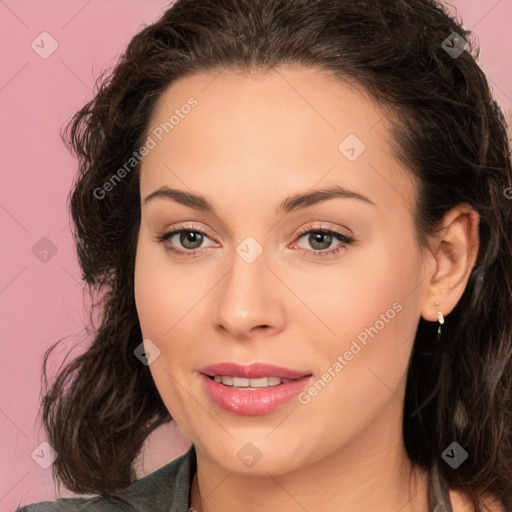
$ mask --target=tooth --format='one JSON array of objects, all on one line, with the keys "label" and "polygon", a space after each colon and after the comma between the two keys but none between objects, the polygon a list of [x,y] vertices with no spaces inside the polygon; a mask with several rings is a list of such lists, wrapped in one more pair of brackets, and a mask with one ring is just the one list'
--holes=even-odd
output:
[{"label": "tooth", "polygon": [[222,376],[222,384],[227,385],[233,385],[233,377],[227,376]]},{"label": "tooth", "polygon": [[269,378],[265,377],[261,378],[250,379],[249,382],[250,387],[259,388],[264,387],[268,387],[269,385]]},{"label": "tooth", "polygon": [[235,387],[248,388],[258,388],[271,387],[279,385],[283,383],[291,382],[294,379],[288,379],[277,377],[266,377],[250,379],[246,378],[241,378],[229,376],[215,375],[213,381],[221,383],[227,386]]},{"label": "tooth", "polygon": [[232,381],[232,385],[238,387],[248,387],[249,385],[249,381],[250,379],[245,378],[241,378],[233,377]]}]

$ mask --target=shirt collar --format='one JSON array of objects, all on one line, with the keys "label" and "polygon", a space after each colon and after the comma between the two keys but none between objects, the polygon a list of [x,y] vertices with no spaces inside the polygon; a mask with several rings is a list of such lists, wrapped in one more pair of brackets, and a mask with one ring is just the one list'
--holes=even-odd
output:
[{"label": "shirt collar", "polygon": [[130,485],[123,494],[123,498],[138,512],[189,512],[190,506],[190,494],[192,481],[196,471],[196,452],[193,444],[189,450],[171,462]]}]

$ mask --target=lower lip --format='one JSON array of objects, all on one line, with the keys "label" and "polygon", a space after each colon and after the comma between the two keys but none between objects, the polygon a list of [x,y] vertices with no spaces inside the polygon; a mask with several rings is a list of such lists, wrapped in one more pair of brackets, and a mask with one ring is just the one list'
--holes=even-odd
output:
[{"label": "lower lip", "polygon": [[234,387],[229,387],[217,382],[203,374],[199,374],[206,391],[214,403],[226,411],[241,415],[253,416],[266,414],[274,411],[297,396],[308,384],[312,380],[313,376],[306,376],[297,380],[275,386],[262,388],[242,389]]}]

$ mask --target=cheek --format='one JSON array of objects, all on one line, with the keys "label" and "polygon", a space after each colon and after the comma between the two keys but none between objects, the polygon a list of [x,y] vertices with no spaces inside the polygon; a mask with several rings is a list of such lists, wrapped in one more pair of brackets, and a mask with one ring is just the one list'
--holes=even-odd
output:
[{"label": "cheek", "polygon": [[182,366],[187,357],[186,343],[168,343],[173,339],[174,329],[189,308],[187,305],[192,299],[183,296],[191,288],[182,285],[179,273],[171,271],[170,263],[165,257],[165,252],[159,247],[155,247],[151,241],[139,239],[136,257],[134,281],[135,302],[143,339],[148,339],[158,347],[160,354],[148,367],[160,395],[171,415],[178,423],[186,421],[181,417],[181,411],[185,410],[186,405],[181,394],[181,389],[178,383],[182,378],[174,373],[173,361]]},{"label": "cheek", "polygon": [[196,298],[198,287],[190,286],[190,276],[185,272],[178,272],[167,256],[163,248],[151,241],[141,239],[138,244],[135,264],[134,289],[136,306],[143,337],[163,341],[170,336],[174,327],[190,308]]},{"label": "cheek", "polygon": [[370,249],[361,250],[346,260],[346,271],[340,271],[341,278],[326,280],[326,290],[311,295],[311,302],[334,333],[331,337],[323,336],[322,348],[317,347],[318,352],[322,351],[322,358],[326,368],[334,364],[339,355],[343,357],[343,378],[338,381],[340,385],[352,388],[368,385],[364,381],[376,380],[370,369],[380,376],[392,389],[397,386],[407,368],[419,318],[420,283],[424,279],[418,249],[411,235],[406,241],[394,239],[393,244],[384,237]]},{"label": "cheek", "polygon": [[174,264],[163,249],[154,242],[141,237],[137,247],[134,281],[134,293],[137,312],[143,338],[151,340],[160,349],[160,355],[150,366],[150,370],[163,398],[166,403],[179,395],[180,387],[173,379],[172,375],[182,381],[183,376],[193,368],[192,359],[194,353],[191,349],[191,340],[197,340],[201,333],[202,324],[197,317],[198,313],[204,306],[202,302],[212,284],[205,275],[199,276],[193,265]]},{"label": "cheek", "polygon": [[[395,236],[381,237],[355,250],[349,250],[339,265],[305,276],[297,286],[301,291],[301,296],[308,305],[331,330],[332,340],[337,339],[343,347],[359,334],[377,324],[380,339],[386,337],[380,334],[397,329],[404,318],[409,315],[415,317],[420,314],[413,305],[417,298],[414,291],[423,280],[421,261],[412,233],[399,239],[396,232]],[[397,309],[407,308],[407,312],[397,313]],[[289,274],[288,279],[293,281],[293,275]]]},{"label": "cheek", "polygon": [[316,352],[312,359],[323,362],[317,368],[319,373],[310,395],[302,395],[303,403],[310,400],[304,411],[305,417],[329,418],[320,427],[323,439],[338,443],[341,437],[347,441],[373,422],[391,404],[400,407],[402,393],[418,320],[418,309],[419,289],[414,290],[413,282],[418,279],[419,268],[414,259],[395,260],[391,250],[386,258],[381,252],[378,265],[370,265],[366,262],[361,262],[364,272],[353,273],[344,281],[353,287],[351,291],[338,284],[330,297],[342,296],[346,308],[332,309],[330,319],[336,333],[335,339],[324,336],[321,346],[316,346],[311,352]]}]

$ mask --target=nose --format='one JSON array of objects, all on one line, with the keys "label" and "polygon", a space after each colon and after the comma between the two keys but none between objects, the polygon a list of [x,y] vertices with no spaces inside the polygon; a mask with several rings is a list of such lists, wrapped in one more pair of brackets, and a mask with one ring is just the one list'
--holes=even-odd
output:
[{"label": "nose", "polygon": [[214,321],[217,329],[239,340],[247,340],[253,337],[272,336],[283,329],[285,320],[283,297],[285,287],[267,265],[267,258],[263,254],[250,264],[237,254],[234,255],[232,267],[219,284],[217,292]]}]

